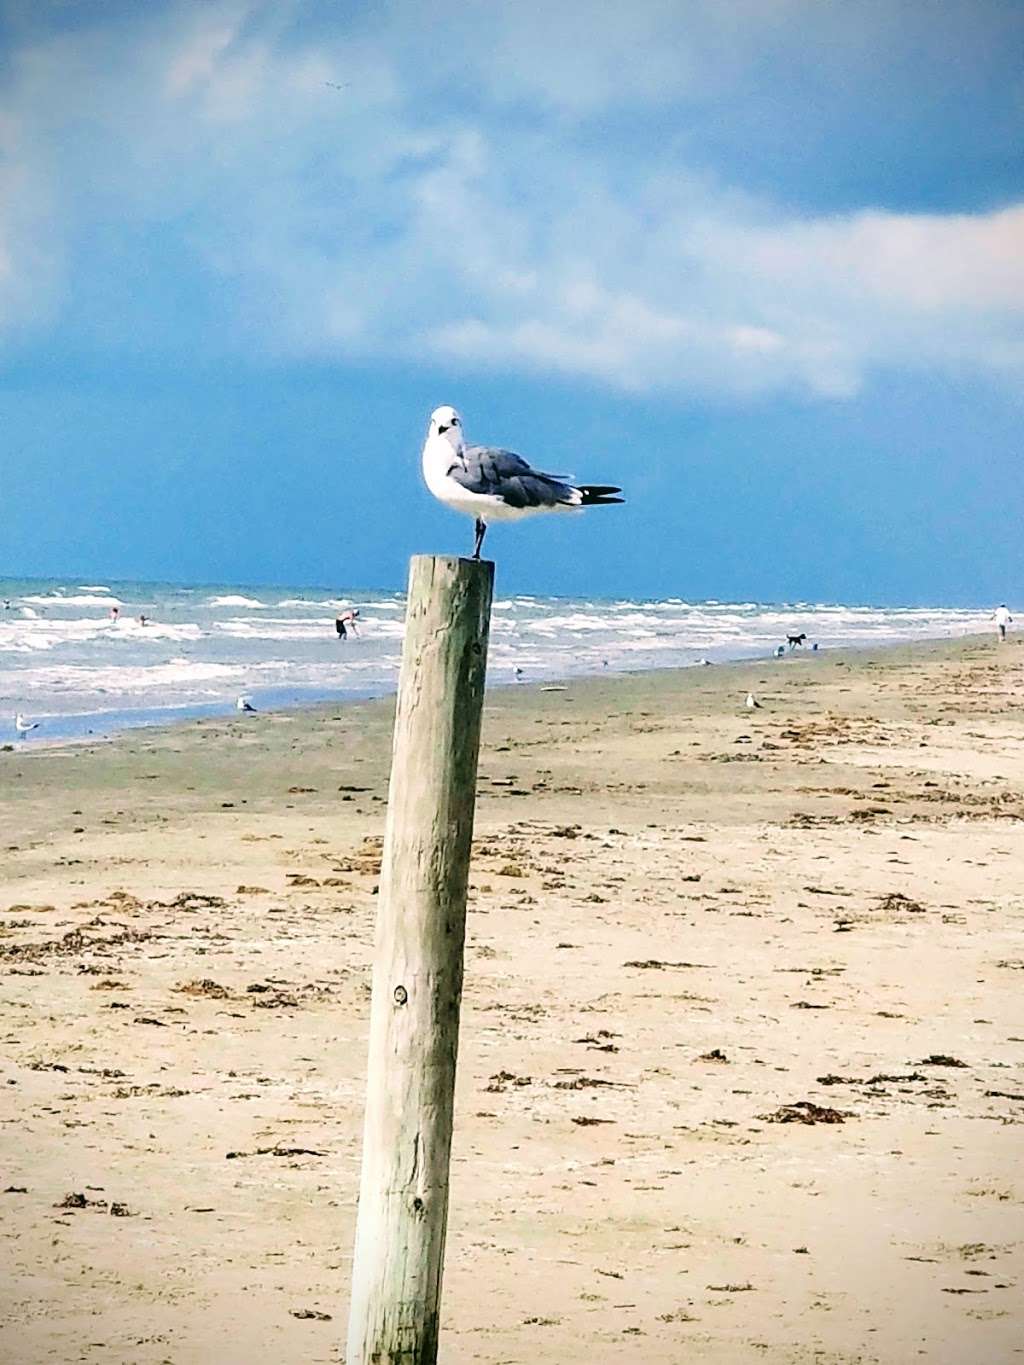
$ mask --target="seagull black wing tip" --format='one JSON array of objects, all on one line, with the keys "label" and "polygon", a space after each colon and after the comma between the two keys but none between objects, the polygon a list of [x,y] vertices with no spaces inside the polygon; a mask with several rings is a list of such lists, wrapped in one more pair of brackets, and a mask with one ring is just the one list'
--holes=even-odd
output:
[{"label": "seagull black wing tip", "polygon": [[620,487],[614,486],[596,485],[580,486],[580,492],[582,496],[581,506],[617,504],[624,503],[624,498],[614,496],[622,491]]}]

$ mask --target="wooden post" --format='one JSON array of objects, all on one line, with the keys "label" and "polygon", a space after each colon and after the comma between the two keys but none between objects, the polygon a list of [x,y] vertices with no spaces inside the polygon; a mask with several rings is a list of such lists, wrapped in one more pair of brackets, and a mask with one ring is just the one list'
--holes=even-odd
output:
[{"label": "wooden post", "polygon": [[404,645],[398,695],[376,935],[361,1183],[354,1256],[346,1365],[434,1365],[437,1353],[463,960],[466,902],[493,579],[493,563],[418,555],[411,560]]}]

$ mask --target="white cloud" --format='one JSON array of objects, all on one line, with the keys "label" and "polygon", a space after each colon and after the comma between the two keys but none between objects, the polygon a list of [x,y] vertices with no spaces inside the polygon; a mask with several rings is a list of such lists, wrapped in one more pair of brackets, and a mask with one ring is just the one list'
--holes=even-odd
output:
[{"label": "white cloud", "polygon": [[[465,21],[450,32],[415,30],[411,10],[395,6],[379,32],[364,25],[297,37],[290,6],[238,4],[162,8],[119,28],[99,26],[36,42],[13,56],[10,89],[0,109],[0,138],[15,150],[0,188],[0,330],[32,317],[49,326],[65,253],[79,282],[104,269],[112,282],[78,319],[100,347],[204,345],[271,362],[280,356],[385,357],[574,375],[627,390],[744,396],[781,390],[835,398],[851,394],[875,368],[996,373],[1017,384],[1024,378],[1024,205],[974,214],[910,214],[868,210],[829,216],[788,211],[688,168],[652,134],[644,152],[618,150],[557,121],[626,102],[658,110],[665,101],[731,81],[782,20],[809,16],[805,0],[709,7],[652,1],[596,23],[587,4],[459,7]],[[174,264],[164,277],[148,255],[153,234],[175,240]],[[174,305],[182,273],[202,300],[201,318]],[[493,78],[469,114],[465,98],[488,71]],[[486,102],[506,105],[500,119],[486,116]],[[103,302],[124,275],[116,307]]]},{"label": "white cloud", "polygon": [[[423,343],[461,364],[555,370],[596,379],[628,389],[748,395],[782,388],[830,397],[848,396],[877,368],[988,371],[1024,380],[1024,206],[975,215],[858,214],[800,219],[696,183],[659,206],[618,202],[596,174],[562,195],[525,207],[513,201],[496,206],[489,198],[487,171],[477,167],[452,194],[473,225],[462,270],[453,251],[448,276],[459,281],[458,304],[424,330]],[[428,243],[445,234],[443,220],[418,225]],[[476,234],[489,215],[502,218],[502,229]]]},{"label": "white cloud", "polygon": [[845,280],[851,297],[868,292],[877,305],[901,307],[924,313],[955,308],[979,311],[1024,310],[1024,205],[977,215],[894,214],[874,211],[816,220],[784,220],[770,226],[727,228],[720,239],[730,252],[739,252],[759,276],[805,291]]}]

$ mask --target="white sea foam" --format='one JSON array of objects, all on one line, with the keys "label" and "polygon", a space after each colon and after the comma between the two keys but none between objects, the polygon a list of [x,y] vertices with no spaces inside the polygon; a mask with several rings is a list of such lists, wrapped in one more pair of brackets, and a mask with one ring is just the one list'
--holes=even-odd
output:
[{"label": "white sea foam", "polygon": [[[312,642],[326,640],[333,643],[336,639],[334,616],[321,618],[279,618],[261,617],[256,620],[236,618],[212,622],[210,629],[220,635],[241,640],[299,640]],[[373,637],[401,638],[405,628],[401,622],[361,614],[358,623],[363,640],[372,633]]]},{"label": "white sea foam", "polygon": [[118,624],[117,633],[119,638],[142,642],[152,642],[162,640],[174,640],[181,641],[204,639],[204,629],[197,623],[191,622],[172,624],[147,617],[145,626],[134,618],[123,618]]},{"label": "white sea foam", "polygon": [[136,641],[155,642],[162,640],[200,640],[203,636],[202,627],[192,622],[175,625],[159,622],[152,622],[143,627],[133,619],[126,618],[113,625],[108,617],[67,618],[41,617],[33,615],[30,619],[8,621],[0,619],[0,656],[6,652],[19,653],[52,650],[81,645],[95,641],[102,641],[114,648]]},{"label": "white sea foam", "polygon": [[233,618],[210,623],[210,629],[218,634],[236,638],[263,639],[310,638],[325,633],[330,622],[262,617],[256,620]]},{"label": "white sea foam", "polygon": [[124,602],[114,596],[102,596],[97,593],[64,594],[58,593],[47,594],[27,595],[21,598],[21,602],[52,607],[90,606],[100,606],[108,610],[112,606],[124,606]]},{"label": "white sea foam", "polygon": [[344,599],[321,599],[287,598],[273,604],[278,608],[311,609],[325,609],[333,611],[353,605]]},{"label": "white sea foam", "polygon": [[211,608],[238,607],[253,609],[264,609],[269,605],[260,600],[240,595],[222,595],[208,599],[206,605]]},{"label": "white sea foam", "polygon": [[242,665],[198,663],[184,658],[157,665],[136,667],[69,665],[55,665],[23,670],[20,675],[21,686],[30,694],[42,688],[62,692],[133,693],[162,688],[192,687],[196,684],[236,677],[245,671]]}]

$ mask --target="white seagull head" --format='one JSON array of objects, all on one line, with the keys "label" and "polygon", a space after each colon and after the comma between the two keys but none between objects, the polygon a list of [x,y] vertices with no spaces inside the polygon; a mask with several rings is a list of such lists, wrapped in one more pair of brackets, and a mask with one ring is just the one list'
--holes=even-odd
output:
[{"label": "white seagull head", "polygon": [[454,450],[459,450],[463,444],[464,439],[461,417],[457,410],[450,406],[445,405],[435,409],[431,416],[428,439],[440,438],[448,442]]}]

